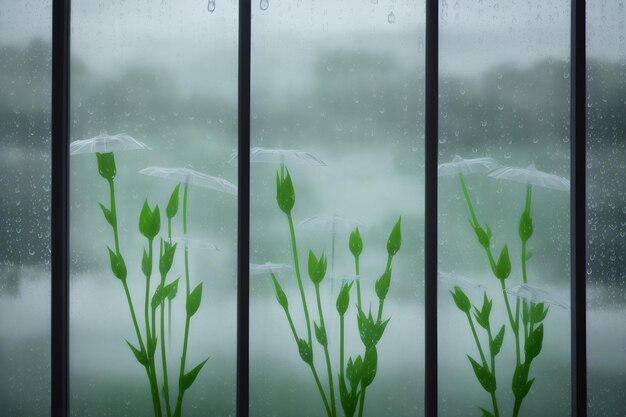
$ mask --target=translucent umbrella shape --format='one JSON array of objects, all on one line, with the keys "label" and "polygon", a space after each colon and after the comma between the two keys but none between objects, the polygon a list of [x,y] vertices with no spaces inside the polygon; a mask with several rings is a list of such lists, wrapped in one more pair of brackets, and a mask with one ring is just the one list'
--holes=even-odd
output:
[{"label": "translucent umbrella shape", "polygon": [[263,275],[267,274],[280,272],[291,271],[294,269],[291,265],[267,262],[263,264],[255,264],[251,263],[249,266],[250,275]]},{"label": "translucent umbrella shape", "polygon": [[497,179],[508,180],[525,184],[539,186],[550,189],[562,191],[570,191],[570,183],[569,179],[552,174],[537,170],[533,163],[531,165],[525,168],[509,167],[502,167],[491,172],[488,175],[493,178]]},{"label": "translucent umbrella shape", "polygon": [[456,154],[451,162],[443,163],[438,166],[438,176],[442,177],[460,174],[464,175],[478,173],[487,173],[502,166],[499,162],[494,159],[489,157],[485,157],[470,159],[463,158]]},{"label": "translucent umbrella shape", "polygon": [[311,226],[316,227],[320,226],[325,228],[333,232],[340,229],[347,230],[352,230],[357,227],[363,228],[364,224],[358,220],[345,218],[340,216],[334,215],[329,216],[313,216],[308,218],[304,220],[299,223],[300,226]]},{"label": "translucent umbrella shape", "polygon": [[469,291],[474,291],[481,292],[486,290],[486,287],[484,285],[477,283],[470,279],[456,274],[445,272],[438,272],[438,281],[443,284],[443,286],[451,290],[455,287],[459,287],[464,290]]},{"label": "translucent umbrella shape", "polygon": [[364,278],[360,275],[340,274],[342,275],[333,275],[329,277],[331,280],[336,281],[345,282],[360,281]]},{"label": "translucent umbrella shape", "polygon": [[190,249],[200,250],[204,250],[219,251],[219,247],[212,243],[208,239],[200,238],[196,238],[184,236],[179,236],[174,238],[173,236],[172,241],[179,244],[182,244]]},{"label": "translucent umbrella shape", "polygon": [[[250,152],[250,163],[283,163],[289,160],[293,162],[300,162],[315,166],[326,166],[326,163],[313,153],[305,151],[280,149],[272,149],[257,147],[253,147]],[[229,163],[235,163],[238,157],[238,153],[236,150],[231,156]]]},{"label": "translucent umbrella shape", "polygon": [[74,141],[70,145],[70,155],[94,153],[103,153],[123,151],[134,150],[151,150],[151,148],[145,144],[124,133],[113,135],[101,134],[92,138],[88,139]]},{"label": "translucent umbrella shape", "polygon": [[233,184],[223,178],[211,176],[199,172],[189,168],[167,168],[154,166],[145,168],[139,171],[139,173],[150,176],[164,178],[179,182],[206,188],[237,196],[237,187]]},{"label": "translucent umbrella shape", "polygon": [[542,289],[538,288],[526,284],[523,284],[510,288],[506,290],[507,293],[516,297],[536,304],[540,303],[544,303],[554,305],[566,309],[568,308],[568,305],[562,303],[555,299],[546,291]]}]

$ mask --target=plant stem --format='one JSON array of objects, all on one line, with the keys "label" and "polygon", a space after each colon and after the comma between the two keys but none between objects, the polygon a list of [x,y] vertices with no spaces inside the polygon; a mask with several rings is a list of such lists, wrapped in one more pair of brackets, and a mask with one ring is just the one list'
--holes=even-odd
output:
[{"label": "plant stem", "polygon": [[479,223],[475,214],[471,201],[467,187],[465,183],[463,175],[459,172],[459,178],[461,185],[468,207],[474,226],[479,226]]},{"label": "plant stem", "polygon": [[[469,312],[466,315],[468,319],[476,344],[484,367],[489,370],[489,366],[488,366],[484,352],[476,331],[473,321]],[[494,410],[494,416],[499,417],[499,410],[496,397],[495,392],[490,393]],[[495,380],[495,357],[491,351],[491,343],[489,343],[490,351],[490,357],[492,365],[491,371]],[[488,327],[488,331],[489,341],[491,342],[491,335],[490,327]]]},{"label": "plant stem", "polygon": [[340,376],[343,376],[344,372],[344,327],[345,329],[344,322],[344,315],[340,315]]},{"label": "plant stem", "polygon": [[[165,303],[163,302],[160,307],[160,322],[161,342],[160,340],[161,348],[162,363],[163,381],[163,394],[166,407],[167,415],[169,417],[171,417],[171,408],[169,394],[169,384],[167,363],[167,359],[165,343]],[[165,284],[166,276],[162,274],[161,281],[161,288],[163,288]]]},{"label": "plant stem", "polygon": [[[359,279],[356,280],[357,292],[357,306],[360,311],[362,309],[361,304],[361,290],[360,281]],[[360,272],[359,269],[359,257],[355,255],[355,272],[358,279]]]},{"label": "plant stem", "polygon": [[297,246],[294,227],[292,217],[290,213],[287,215],[290,231],[292,249],[294,261],[295,270],[304,311],[306,322],[307,328],[308,342],[312,347],[312,337],[309,314],[306,299],[302,282],[298,258]]},{"label": "plant stem", "polygon": [[[336,416],[336,409],[334,389],[332,367],[328,347],[328,341],[323,347],[324,351],[327,369],[329,384],[330,397],[332,416]],[[319,314],[320,324],[324,332],[326,332],[326,329],[322,310],[320,293],[319,289],[319,285],[315,285],[317,304]]]},{"label": "plant stem", "polygon": [[513,417],[518,417],[521,406],[521,400],[516,399],[515,402],[514,406]]},{"label": "plant stem", "polygon": [[[384,303],[384,299],[380,299],[379,302],[379,306],[377,318],[377,322],[381,322],[382,318]],[[387,262],[385,270],[385,273],[388,273],[391,267],[392,260],[392,256],[388,255]]]},{"label": "plant stem", "polygon": [[[188,345],[190,318],[189,314],[186,314],[184,336],[179,375],[179,387],[176,405],[174,415],[176,417],[181,417],[184,392],[182,384],[183,378],[185,374],[185,368]],[[185,240],[184,254],[186,291],[186,303],[188,302],[190,291],[189,265],[188,258],[188,242]],[[188,189],[188,184],[185,183],[183,198],[183,233],[185,237],[187,234],[187,211]]]},{"label": "plant stem", "polygon": [[479,339],[470,313],[468,312],[466,315],[468,319],[472,332],[473,336],[479,352],[483,366],[488,368],[488,366],[484,352],[482,348],[482,346]]},{"label": "plant stem", "polygon": [[[114,221],[112,226],[114,238],[116,254],[120,256],[119,238],[116,203],[114,180],[110,179],[108,181],[110,193],[110,208]],[[145,353],[147,358],[148,349],[147,350],[142,338],[129,289],[126,280],[122,281],[134,328],[136,332],[137,338],[141,351]],[[161,415],[160,401],[158,397],[158,388],[156,388],[155,376],[153,375],[149,366],[145,366],[151,390],[154,413],[156,417],[160,417]],[[145,343],[149,343],[148,337]]]},{"label": "plant stem", "polygon": [[365,397],[366,391],[366,387],[363,387],[361,392],[361,396],[359,406],[359,412],[358,416],[361,417],[363,416],[364,404]]}]

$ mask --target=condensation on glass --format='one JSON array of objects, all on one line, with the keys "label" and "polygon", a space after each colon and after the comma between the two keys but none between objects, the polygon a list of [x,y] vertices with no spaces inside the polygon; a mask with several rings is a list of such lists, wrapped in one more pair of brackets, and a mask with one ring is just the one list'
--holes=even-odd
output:
[{"label": "condensation on glass", "polygon": [[19,417],[44,417],[50,414],[50,176],[51,28],[51,0],[29,0],[17,2],[1,2],[0,7],[0,227],[3,233],[0,242],[0,370],[0,415]]},{"label": "condensation on glass", "polygon": [[439,404],[440,416],[482,415],[511,416],[570,416],[570,209],[569,76],[570,2],[565,0],[549,2],[538,1],[486,0],[479,2],[448,1],[442,3],[440,11],[440,71],[439,192],[438,211],[439,239],[438,280]]},{"label": "condensation on glass", "polygon": [[[423,114],[424,52],[424,3],[400,0],[391,2],[365,1],[322,2],[272,0],[253,3],[252,36],[252,127],[251,188],[250,411],[252,416],[341,415],[354,408],[354,415],[377,416],[423,415],[423,262],[424,153]],[[358,318],[360,292],[362,316]],[[294,261],[294,245],[299,259]],[[390,278],[384,274],[390,266]]]},{"label": "condensation on glass", "polygon": [[588,100],[587,115],[587,186],[588,212],[587,287],[588,383],[589,415],[593,417],[620,417],[626,414],[626,257],[626,185],[626,42],[624,36],[626,29],[626,11],[621,2],[587,2],[587,40],[588,44],[587,77]]},{"label": "condensation on glass", "polygon": [[236,167],[227,162],[237,142],[236,116],[237,24],[236,2],[218,2],[212,11],[199,1],[121,1],[77,0],[72,2],[70,192],[71,246],[70,330],[71,415],[181,416],[233,415],[235,411],[236,329]]}]

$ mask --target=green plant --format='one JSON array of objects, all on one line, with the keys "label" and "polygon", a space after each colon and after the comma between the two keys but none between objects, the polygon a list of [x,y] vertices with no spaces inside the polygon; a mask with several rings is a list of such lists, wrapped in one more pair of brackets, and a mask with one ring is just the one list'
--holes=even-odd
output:
[{"label": "green plant", "polygon": [[[160,279],[154,291],[151,284],[151,279],[155,262],[153,248],[161,228],[161,215],[158,204],[151,208],[146,198],[139,217],[139,231],[146,239],[148,248],[143,250],[141,269],[145,277],[144,314],[143,320],[144,334],[140,328],[140,319],[137,315],[127,282],[128,274],[126,263],[121,251],[115,190],[115,179],[117,174],[114,153],[96,153],[99,173],[108,182],[110,201],[109,208],[99,202],[100,207],[107,222],[112,228],[114,240],[114,249],[108,248],[112,273],[122,284],[136,335],[138,347],[126,341],[138,363],[144,368],[148,379],[155,417],[181,417],[184,394],[193,384],[208,358],[189,371],[186,371],[186,358],[187,354],[190,322],[198,310],[202,299],[202,282],[190,292],[188,249],[186,244],[184,252],[186,314],[183,346],[178,379],[178,391],[174,408],[170,400],[170,393],[167,358],[165,323],[165,301],[167,300],[171,312],[171,304],[178,294],[179,277],[168,282],[168,278],[177,252],[177,244],[172,242],[172,221],[178,212],[180,184],[176,185],[169,199],[166,210],[167,226],[167,239],[159,238],[158,267]],[[188,186],[185,182],[183,194],[182,225],[184,234],[187,235],[187,204]],[[161,369],[156,366],[157,350],[160,341]],[[158,370],[162,371],[160,390]],[[159,317],[159,326],[157,326],[157,312]]]},{"label": "green plant", "polygon": [[[523,401],[529,393],[536,379],[530,377],[531,366],[542,350],[544,331],[543,322],[547,316],[549,308],[543,302],[535,303],[516,298],[514,308],[511,304],[507,291],[507,282],[509,281],[512,267],[508,247],[505,243],[496,261],[492,251],[493,232],[488,224],[481,225],[475,212],[463,174],[459,173],[460,184],[470,215],[469,221],[479,244],[484,250],[492,273],[500,284],[508,318],[509,334],[512,333],[515,340],[515,368],[511,386],[514,398],[513,417],[518,417]],[[502,412],[499,407],[496,393],[497,389],[496,358],[501,350],[506,332],[506,324],[501,326],[498,332],[494,334],[491,322],[492,300],[484,293],[481,308],[474,305],[460,287],[455,287],[451,294],[455,304],[467,318],[480,358],[480,362],[468,355],[468,359],[478,381],[482,387],[491,397],[492,411],[481,408],[483,417],[499,417]],[[528,242],[533,235],[534,230],[531,209],[532,185],[528,184],[526,188],[525,205],[519,221],[518,234],[521,241],[521,256],[520,260],[523,283],[528,284],[527,263],[531,257],[527,249]],[[487,333],[487,349],[483,349],[474,321]]]},{"label": "green plant", "polygon": [[[271,274],[278,303],[283,309],[301,358],[310,369],[328,417],[338,417],[338,413],[336,404],[337,390],[340,403],[346,417],[353,417],[358,410],[358,416],[363,417],[366,393],[366,389],[373,383],[378,369],[378,354],[376,346],[382,337],[390,319],[383,320],[383,308],[391,282],[393,258],[401,247],[401,219],[395,224],[387,242],[387,262],[384,272],[376,282],[375,289],[379,302],[376,320],[372,315],[371,308],[366,316],[363,309],[360,280],[356,280],[357,301],[356,306],[358,329],[365,353],[354,358],[350,357],[345,365],[345,317],[350,305],[350,293],[353,287],[353,282],[343,283],[335,303],[340,323],[339,346],[339,368],[336,391],[333,369],[329,347],[329,338],[325,319],[329,314],[324,314],[320,291],[320,286],[326,276],[327,260],[323,251],[319,256],[309,250],[308,261],[308,274],[314,290],[318,318],[311,323],[310,311],[307,302],[307,294],[301,274],[297,243],[292,214],[296,199],[294,186],[289,171],[282,163],[280,169],[276,174],[276,198],[279,209],[287,216],[296,278],[306,325],[306,336],[300,337],[292,318],[287,297],[275,275]],[[354,258],[356,277],[360,276],[359,260],[363,249],[363,242],[358,227],[350,234],[349,249]],[[323,352],[328,383],[326,391],[320,379],[314,358],[313,328],[316,340]]]}]

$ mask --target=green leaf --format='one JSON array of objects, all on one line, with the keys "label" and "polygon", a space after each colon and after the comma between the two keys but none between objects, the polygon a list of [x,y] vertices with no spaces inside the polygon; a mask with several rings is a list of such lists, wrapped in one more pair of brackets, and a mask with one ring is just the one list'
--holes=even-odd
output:
[{"label": "green leaf", "polygon": [[148,350],[149,350],[148,354],[150,359],[152,359],[156,350],[157,346],[157,337],[155,336],[152,340],[148,342]]},{"label": "green leaf", "polygon": [[275,276],[273,272],[271,274],[275,289],[276,298],[280,306],[281,305],[286,311],[288,308],[288,301],[287,297]]},{"label": "green leaf", "polygon": [[188,316],[191,317],[196,313],[199,308],[201,303],[202,293],[202,289],[203,283],[200,283],[189,295],[186,304],[186,311]]},{"label": "green leaf", "polygon": [[530,362],[540,354],[542,347],[544,332],[543,324],[541,324],[530,333],[527,340],[526,339],[525,347],[526,361],[530,363]]},{"label": "green leaf", "polygon": [[327,261],[323,252],[319,259],[314,254],[310,249],[308,260],[308,270],[309,276],[311,280],[315,285],[319,285],[324,279],[327,267]]},{"label": "green leaf", "polygon": [[492,308],[492,301],[488,299],[486,292],[485,291],[484,296],[483,305],[480,311],[475,306],[474,308],[475,310],[474,315],[478,324],[484,329],[488,329],[491,310]]},{"label": "green leaf", "polygon": [[116,167],[114,155],[111,151],[108,153],[96,153],[99,174],[104,178],[111,181],[115,178],[116,174]]},{"label": "green leaf", "polygon": [[169,301],[173,300],[176,297],[178,289],[178,285],[180,278],[179,276],[178,278],[169,284],[165,286],[165,292],[166,296]]},{"label": "green leaf", "polygon": [[349,306],[350,300],[350,291],[353,285],[353,281],[349,283],[343,283],[340,291],[337,298],[336,303],[336,307],[338,312],[340,316],[343,316],[346,312]]},{"label": "green leaf", "polygon": [[139,229],[142,235],[146,237],[149,240],[153,240],[158,234],[160,230],[160,212],[157,204],[154,209],[155,210],[150,210],[148,203],[146,198],[140,214],[139,223]]},{"label": "green leaf", "polygon": [[179,194],[180,184],[181,183],[177,184],[172,193],[169,199],[166,209],[166,214],[167,218],[171,219],[177,214],[179,201]]},{"label": "green leaf", "polygon": [[143,351],[136,348],[127,340],[125,340],[127,344],[131,350],[137,360],[142,366],[147,367],[148,365],[148,360],[144,352]]},{"label": "green leaf", "polygon": [[153,310],[157,308],[162,304],[166,296],[165,288],[160,284],[159,284],[156,289],[152,298],[151,302],[151,306]]},{"label": "green leaf", "polygon": [[315,332],[316,338],[319,344],[322,346],[326,347],[328,343],[326,332],[325,328],[317,325],[318,324],[314,322]]},{"label": "green leaf", "polygon": [[362,377],[362,367],[363,361],[360,355],[353,361],[351,357],[348,360],[346,371],[346,375],[351,385],[353,391],[356,388]]},{"label": "green leaf", "polygon": [[339,377],[339,389],[341,405],[345,415],[345,417],[353,417],[355,412],[358,401],[358,395],[357,391],[353,387],[352,391],[348,391],[344,377],[341,374]]},{"label": "green leaf", "polygon": [[491,349],[493,356],[497,356],[501,349],[503,343],[505,332],[505,326],[503,325],[491,343]]},{"label": "green leaf", "polygon": [[144,248],[143,252],[142,261],[142,266],[141,264],[142,271],[146,277],[150,277],[152,272],[152,264],[148,254]]},{"label": "green leaf", "polygon": [[361,339],[366,349],[366,350],[376,345],[382,336],[389,320],[378,322],[374,319],[370,310],[367,317],[363,311],[359,310],[357,313],[357,322]]},{"label": "green leaf", "polygon": [[373,381],[376,375],[377,369],[377,349],[373,346],[366,351],[365,356],[363,360],[362,371],[362,376],[361,383],[363,388],[369,386]]},{"label": "green leaf", "polygon": [[387,251],[389,256],[394,256],[399,250],[401,246],[401,217],[399,217],[390,234],[387,243]]},{"label": "green leaf", "polygon": [[496,417],[491,412],[481,407],[479,407],[479,408],[483,414],[482,417]]},{"label": "green leaf", "polygon": [[164,276],[170,271],[176,251],[177,245],[176,243],[172,244],[170,242],[161,240],[163,247],[163,249],[160,254],[159,265],[159,269],[161,276]]},{"label": "green leaf", "polygon": [[280,174],[277,170],[276,179],[277,188],[276,199],[279,207],[285,214],[289,215],[295,203],[295,190],[288,169],[283,165],[281,165]]},{"label": "green leaf", "polygon": [[542,322],[546,317],[549,311],[549,307],[545,307],[544,303],[534,304],[533,302],[530,309],[530,318],[533,324],[537,324]]},{"label": "green leaf", "polygon": [[127,269],[123,258],[121,254],[117,254],[107,247],[109,253],[110,259],[111,269],[115,277],[117,277],[120,281],[124,282],[127,277]]},{"label": "green leaf", "polygon": [[532,219],[528,210],[524,210],[521,216],[518,229],[519,236],[523,243],[529,240],[533,233],[533,224]]},{"label": "green leaf", "polygon": [[362,252],[363,247],[363,243],[358,226],[356,229],[350,233],[349,242],[349,248],[354,257],[358,258]]},{"label": "green leaf", "polygon": [[495,378],[487,368],[482,366],[471,357],[468,354],[467,356],[470,362],[477,378],[482,387],[488,392],[491,393],[495,392],[496,388],[496,382]]},{"label": "green leaf", "polygon": [[529,367],[529,363],[524,363],[517,366],[513,376],[512,385],[512,390],[516,399],[519,401],[523,400],[527,395],[531,388],[534,381],[534,378],[528,381]]},{"label": "green leaf", "polygon": [[479,243],[482,247],[486,249],[489,248],[490,244],[490,238],[488,234],[483,228],[478,225],[474,226],[473,227],[473,228]]},{"label": "green leaf", "polygon": [[114,215],[113,215],[112,211],[105,207],[102,203],[98,203],[101,209],[106,220],[109,224],[110,225],[114,227],[115,225],[116,220]]},{"label": "green leaf", "polygon": [[180,382],[182,391],[185,391],[190,388],[196,379],[203,367],[210,358],[207,358],[194,368],[182,377]]},{"label": "green leaf", "polygon": [[526,326],[530,321],[530,313],[528,303],[525,299],[522,304],[522,321]]},{"label": "green leaf", "polygon": [[507,279],[509,277],[511,270],[511,264],[509,254],[508,247],[506,244],[499,255],[498,261],[493,268],[493,272],[496,277],[501,280]]},{"label": "green leaf", "polygon": [[390,285],[391,279],[391,268],[390,268],[382,274],[380,278],[376,281],[375,286],[375,290],[378,297],[381,301],[385,299],[388,293]]},{"label": "green leaf", "polygon": [[450,292],[456,305],[461,311],[465,313],[469,313],[471,306],[471,302],[467,296],[459,286],[455,286],[453,291]]},{"label": "green leaf", "polygon": [[311,365],[313,361],[313,353],[311,345],[306,341],[302,339],[298,339],[298,347],[300,356],[303,361],[308,364]]}]

